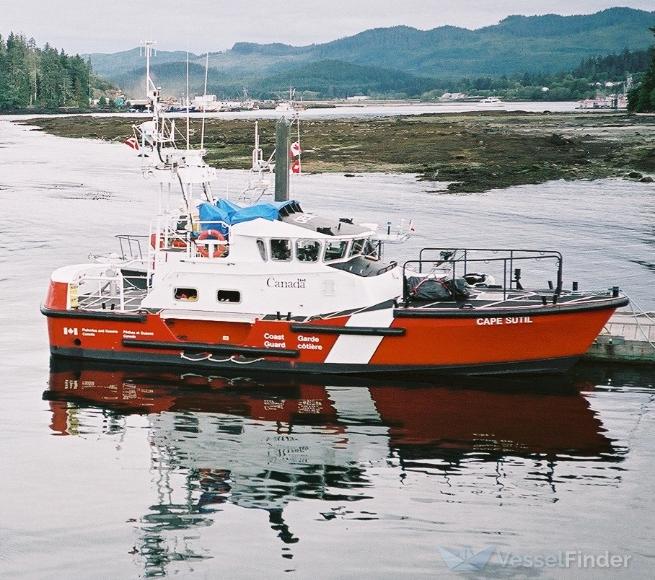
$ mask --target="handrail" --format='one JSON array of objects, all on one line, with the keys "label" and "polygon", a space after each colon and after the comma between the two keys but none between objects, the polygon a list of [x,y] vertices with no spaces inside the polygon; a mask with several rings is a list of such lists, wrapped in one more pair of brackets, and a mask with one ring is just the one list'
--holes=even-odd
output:
[{"label": "handrail", "polygon": [[[126,260],[129,251],[129,258],[143,260],[143,255],[141,247],[141,239],[147,239],[147,235],[123,234],[119,234],[115,236],[119,242],[122,258]],[[135,248],[138,253],[139,254],[135,255]],[[123,245],[126,244],[126,247]]]},{"label": "handrail", "polygon": [[[229,246],[229,240],[215,240],[211,239],[201,240],[197,239],[202,231],[202,226],[212,225],[211,229],[219,229],[227,232],[226,239],[229,235],[231,225],[221,220],[193,220],[193,230],[183,228],[177,229],[177,223],[175,216],[159,216],[155,223],[151,224],[150,231],[150,240],[156,240],[153,247],[152,241],[149,245],[148,280],[154,268],[154,264],[161,261],[160,254],[163,251],[177,250],[186,252],[186,257],[191,258],[197,257],[195,248],[199,245],[207,248],[209,254],[208,258],[212,259],[216,248],[220,246]],[[226,257],[228,252],[225,252],[222,257]],[[161,221],[167,221],[166,226]]]},{"label": "handrail", "polygon": [[398,265],[396,261],[391,261],[388,265],[377,271],[376,275],[381,275],[393,269]]},{"label": "handrail", "polygon": [[[139,305],[144,293],[129,281],[135,277],[123,275],[120,268],[116,268],[111,275],[103,273],[97,275],[81,274],[77,281],[78,285],[88,284],[95,288],[79,297],[79,304],[81,308],[88,310],[105,310],[108,304],[110,311],[124,312],[131,309],[126,308],[128,304],[133,307]],[[126,280],[132,288],[126,292],[125,284]]]},{"label": "handrail", "polygon": [[[424,247],[419,252],[419,260],[407,260],[403,265],[403,300],[406,305],[409,301],[409,291],[407,281],[407,265],[419,265],[419,273],[422,273],[424,264],[430,263],[437,266],[450,265],[452,279],[458,276],[457,267],[458,263],[463,265],[463,273],[458,275],[463,276],[467,275],[471,264],[495,262],[502,262],[503,268],[503,298],[506,298],[507,291],[516,288],[520,289],[521,269],[514,267],[516,262],[521,262],[529,260],[555,260],[557,264],[556,277],[556,286],[552,292],[556,295],[561,294],[563,283],[563,257],[559,251],[552,250],[517,249],[499,248],[464,248]],[[494,254],[504,254],[500,256],[490,256],[476,257],[475,252]],[[440,252],[438,257],[427,258],[430,252]]]}]

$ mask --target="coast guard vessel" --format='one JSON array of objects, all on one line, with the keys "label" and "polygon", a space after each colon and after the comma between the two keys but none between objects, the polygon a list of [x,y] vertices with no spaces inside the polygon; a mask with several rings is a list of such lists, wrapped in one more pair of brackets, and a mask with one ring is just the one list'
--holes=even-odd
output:
[{"label": "coast guard vessel", "polygon": [[[564,371],[584,354],[616,308],[629,303],[616,287],[592,293],[564,289],[562,257],[557,251],[504,249],[423,248],[418,256],[400,263],[382,259],[382,244],[394,236],[345,219],[329,219],[307,211],[295,200],[242,206],[215,196],[210,187],[216,172],[204,163],[202,151],[188,148],[176,149],[174,122],[162,115],[158,90],[147,75],[148,94],[154,118],[140,126],[134,139],[139,149],[149,151],[147,174],[161,183],[161,209],[145,237],[119,236],[121,254],[97,258],[90,263],[65,266],[53,272],[41,312],[47,316],[51,353],[58,357],[201,367],[320,373],[414,373],[485,374]],[[526,264],[553,264],[552,282],[537,290],[523,288]],[[478,271],[496,266],[495,279]]]}]

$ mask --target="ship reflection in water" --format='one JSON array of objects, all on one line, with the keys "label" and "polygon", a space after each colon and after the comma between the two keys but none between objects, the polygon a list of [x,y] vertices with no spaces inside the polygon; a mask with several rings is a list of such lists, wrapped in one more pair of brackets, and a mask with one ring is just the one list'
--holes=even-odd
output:
[{"label": "ship reflection in water", "polygon": [[[581,391],[594,389],[590,379],[552,378],[547,385],[530,378],[512,382],[476,383],[399,384],[330,378],[329,386],[316,377],[273,378],[229,377],[151,371],[133,367],[92,366],[53,361],[45,399],[50,400],[52,432],[61,435],[121,433],[128,415],[147,416],[154,501],[137,523],[140,542],[135,548],[144,562],[146,575],[162,575],[171,561],[213,556],[194,546],[180,530],[212,525],[225,503],[267,511],[270,527],[281,542],[282,557],[293,559],[293,544],[301,540],[285,520],[284,508],[292,500],[315,499],[338,503],[340,508],[320,514],[326,519],[340,517],[339,510],[367,497],[376,484],[372,473],[381,468],[395,471],[401,481],[414,470],[434,475],[435,479],[447,476],[451,490],[468,469],[479,468],[480,462],[491,466],[497,478],[510,477],[501,467],[508,458],[524,458],[528,464],[525,479],[538,480],[554,496],[557,492],[557,469],[568,461],[611,464],[621,463],[627,450],[609,439],[600,420]],[[526,485],[526,481],[506,481],[502,488],[512,484]],[[616,485],[616,473],[607,479],[610,485]]]}]

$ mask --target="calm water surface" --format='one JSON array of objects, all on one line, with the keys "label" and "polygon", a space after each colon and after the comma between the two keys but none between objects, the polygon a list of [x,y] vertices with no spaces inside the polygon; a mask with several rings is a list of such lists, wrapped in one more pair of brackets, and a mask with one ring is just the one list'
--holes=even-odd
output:
[{"label": "calm water surface", "polygon": [[[125,146],[55,138],[0,120],[0,262],[2,382],[0,388],[0,497],[0,578],[136,578],[145,576],[376,578],[459,576],[488,577],[651,578],[655,567],[655,386],[654,370],[579,366],[570,377],[420,384],[157,372],[141,368],[49,364],[45,321],[38,310],[52,268],[85,259],[90,251],[115,251],[113,234],[144,232],[156,206],[155,185],[140,178],[137,160]],[[304,176],[293,182],[293,194],[309,209],[368,222],[413,218],[418,232],[401,250],[410,257],[423,245],[559,248],[565,253],[565,278],[588,288],[619,284],[643,308],[654,309],[655,186],[612,180],[527,186],[482,194],[455,196],[439,194],[437,184],[417,182],[412,175]],[[569,568],[535,565],[535,561],[568,553],[599,557],[606,553],[628,557],[628,567],[581,569],[574,558]],[[221,185],[235,196],[247,180],[244,172],[224,172]],[[482,555],[456,570],[450,552],[461,555],[466,548]],[[551,273],[538,270],[526,283],[545,284]],[[401,247],[389,249],[390,258],[400,256]]]}]

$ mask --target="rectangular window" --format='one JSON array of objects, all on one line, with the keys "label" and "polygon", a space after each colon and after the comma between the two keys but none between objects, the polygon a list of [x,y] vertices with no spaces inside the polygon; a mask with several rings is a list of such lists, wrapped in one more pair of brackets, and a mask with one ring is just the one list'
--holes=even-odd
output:
[{"label": "rectangular window", "polygon": [[380,247],[380,243],[376,244],[369,239],[366,243],[362,252],[363,255],[373,260],[380,260],[379,251]]},{"label": "rectangular window", "polygon": [[289,239],[271,239],[271,256],[272,260],[279,261],[291,261],[291,243]]},{"label": "rectangular window", "polygon": [[325,246],[324,257],[324,261],[327,262],[343,258],[346,253],[348,245],[348,241],[328,241]]},{"label": "rectangular window", "polygon": [[354,240],[351,248],[349,256],[352,257],[360,254],[363,248],[365,243],[365,239],[357,239],[355,240]]},{"label": "rectangular window", "polygon": [[296,257],[299,261],[306,262],[317,262],[320,256],[321,244],[318,240],[298,240],[296,243]]},{"label": "rectangular window", "polygon": [[217,290],[217,300],[220,302],[241,303],[240,292],[235,290]]},{"label": "rectangular window", "polygon": [[197,289],[193,288],[175,288],[174,293],[175,300],[179,301],[190,302],[196,302],[198,299],[198,293]]}]

